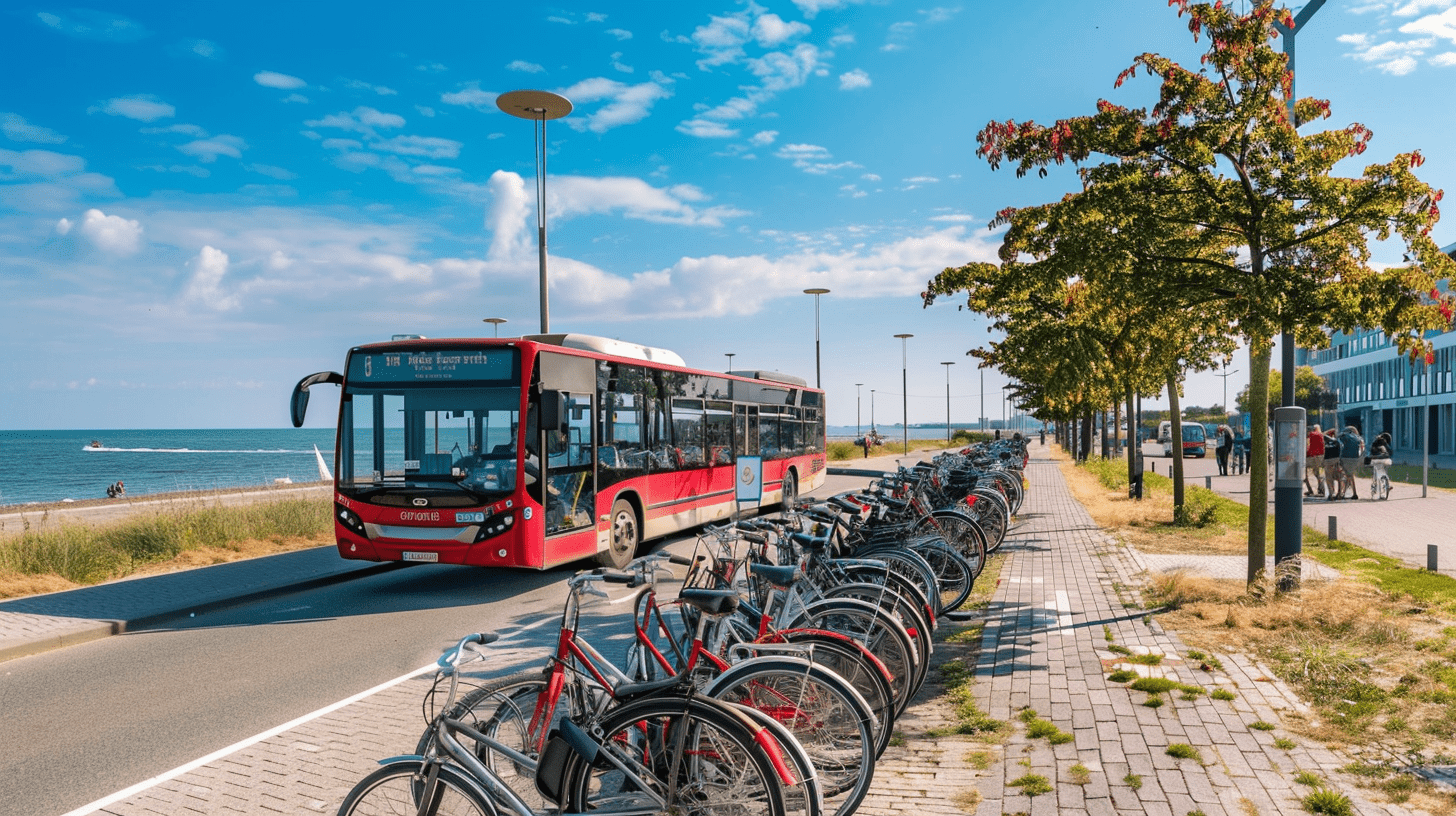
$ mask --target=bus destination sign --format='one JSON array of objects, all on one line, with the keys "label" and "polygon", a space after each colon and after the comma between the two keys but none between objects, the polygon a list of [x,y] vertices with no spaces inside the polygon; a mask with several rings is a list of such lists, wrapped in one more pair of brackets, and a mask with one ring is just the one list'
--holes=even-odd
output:
[{"label": "bus destination sign", "polygon": [[433,350],[413,352],[355,352],[350,359],[349,379],[353,381],[384,382],[459,381],[470,380],[502,380],[511,378],[513,351],[504,349],[490,350]]}]

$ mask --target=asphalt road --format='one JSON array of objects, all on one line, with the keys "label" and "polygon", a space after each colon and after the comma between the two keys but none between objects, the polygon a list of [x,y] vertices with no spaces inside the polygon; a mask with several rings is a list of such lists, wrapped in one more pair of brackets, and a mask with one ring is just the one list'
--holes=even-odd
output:
[{"label": "asphalt road", "polygon": [[[552,645],[570,569],[536,572],[421,565],[244,605],[6,663],[0,673],[0,814],[59,815],[426,665],[466,632],[495,630],[506,634],[534,623],[539,625],[502,652],[502,674],[535,655],[543,659]],[[818,495],[863,486],[864,478],[830,476]],[[690,537],[666,544],[675,549],[690,547]]]}]

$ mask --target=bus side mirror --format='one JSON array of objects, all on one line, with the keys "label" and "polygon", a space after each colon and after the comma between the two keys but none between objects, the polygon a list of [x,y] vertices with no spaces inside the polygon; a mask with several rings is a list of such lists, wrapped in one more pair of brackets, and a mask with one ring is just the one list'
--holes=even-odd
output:
[{"label": "bus side mirror", "polygon": [[540,406],[541,428],[547,431],[554,431],[567,432],[569,427],[567,408],[567,395],[563,391],[545,390],[541,392]]},{"label": "bus side mirror", "polygon": [[321,383],[331,383],[340,386],[343,382],[343,376],[335,372],[320,372],[305,377],[298,382],[293,391],[290,403],[291,420],[294,427],[298,428],[302,426],[305,418],[308,401],[308,390],[310,386]]}]

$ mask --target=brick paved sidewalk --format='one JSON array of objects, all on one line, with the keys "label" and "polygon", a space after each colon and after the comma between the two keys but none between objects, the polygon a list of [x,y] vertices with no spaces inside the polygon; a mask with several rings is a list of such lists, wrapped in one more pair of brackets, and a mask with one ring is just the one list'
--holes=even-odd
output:
[{"label": "brick paved sidewalk", "polygon": [[[1131,591],[1143,569],[1136,554],[1105,536],[1071,495],[1054,461],[1034,458],[1027,471],[1031,485],[1020,522],[1002,548],[1011,555],[988,611],[974,693],[982,709],[994,718],[1015,723],[999,772],[977,782],[983,799],[976,814],[1083,812],[1094,814],[1150,814],[1154,816],[1304,814],[1300,800],[1311,790],[1293,782],[1298,771],[1313,771],[1351,799],[1358,814],[1407,814],[1401,806],[1372,802],[1337,770],[1348,761],[1277,728],[1272,731],[1251,730],[1249,724],[1260,720],[1278,726],[1280,711],[1302,709],[1296,698],[1271,672],[1237,655],[1220,655],[1222,674],[1199,671],[1177,636],[1147,622]],[[1142,706],[1147,695],[1106,679],[1112,668],[1134,668],[1108,646],[1116,643],[1136,653],[1164,655],[1160,667],[1138,666],[1142,671],[1210,689],[1227,689],[1237,696],[1231,701],[1167,694],[1160,708]],[[1016,716],[1028,707],[1075,738],[1055,747],[1046,739],[1030,739]],[[1030,798],[1009,783],[1028,774],[1046,777],[1052,792]],[[1202,760],[1170,757],[1168,746],[1182,743],[1196,749]],[[1075,784],[1070,769],[1078,762],[1090,771],[1090,782]],[[1290,751],[1273,746],[1281,736],[1298,744]]]}]

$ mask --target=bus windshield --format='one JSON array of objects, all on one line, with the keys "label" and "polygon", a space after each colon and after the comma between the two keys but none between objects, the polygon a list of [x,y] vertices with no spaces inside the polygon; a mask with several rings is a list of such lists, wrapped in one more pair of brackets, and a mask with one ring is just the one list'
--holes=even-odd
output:
[{"label": "bus windshield", "polygon": [[520,391],[516,386],[488,387],[425,387],[384,384],[352,386],[344,393],[338,480],[340,490],[366,492],[389,487],[423,487],[467,492],[486,502],[514,492],[518,479],[516,468]]}]

